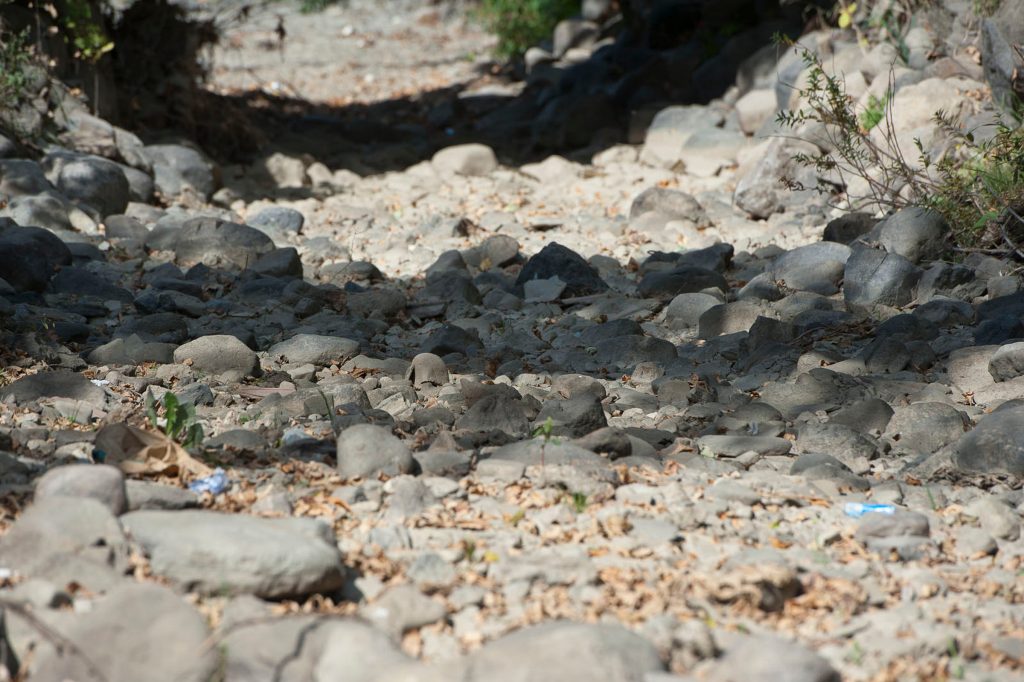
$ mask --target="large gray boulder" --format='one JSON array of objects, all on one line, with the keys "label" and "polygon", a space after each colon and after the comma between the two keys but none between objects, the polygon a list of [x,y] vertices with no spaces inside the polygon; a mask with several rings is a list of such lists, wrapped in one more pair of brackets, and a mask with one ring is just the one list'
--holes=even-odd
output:
[{"label": "large gray boulder", "polygon": [[263,518],[201,510],[161,511],[133,511],[121,517],[124,527],[143,547],[149,557],[153,571],[187,589],[209,594],[249,593],[268,599],[305,596],[314,593],[335,591],[343,584],[345,571],[330,527],[319,521],[307,518]]}]

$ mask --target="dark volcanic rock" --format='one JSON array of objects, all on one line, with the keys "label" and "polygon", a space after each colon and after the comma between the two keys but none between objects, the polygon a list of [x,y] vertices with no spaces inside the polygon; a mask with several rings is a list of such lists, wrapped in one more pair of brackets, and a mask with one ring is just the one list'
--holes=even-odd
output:
[{"label": "dark volcanic rock", "polygon": [[526,282],[533,279],[547,279],[557,276],[567,284],[562,296],[569,297],[600,293],[608,289],[608,285],[602,280],[597,271],[577,253],[553,241],[546,246],[537,254],[528,260],[516,280],[516,286],[521,287]]}]

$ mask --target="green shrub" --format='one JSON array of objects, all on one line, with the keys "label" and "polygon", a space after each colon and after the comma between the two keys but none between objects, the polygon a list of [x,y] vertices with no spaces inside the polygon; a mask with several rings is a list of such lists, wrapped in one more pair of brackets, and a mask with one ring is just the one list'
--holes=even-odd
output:
[{"label": "green shrub", "polygon": [[18,33],[13,33],[0,30],[0,105],[5,107],[19,103],[24,97],[25,88],[28,83],[28,76],[26,70],[32,59],[32,49],[29,42],[29,31],[26,29]]},{"label": "green shrub", "polygon": [[301,5],[301,11],[305,13],[312,13],[324,10],[329,6],[334,4],[338,4],[345,0],[302,0]]},{"label": "green shrub", "polygon": [[484,22],[498,37],[497,54],[504,58],[512,58],[522,55],[528,48],[549,37],[558,22],[571,16],[580,10],[580,0],[482,0],[480,11]]},{"label": "green shrub", "polygon": [[955,242],[966,248],[992,249],[1011,252],[1020,258],[1024,258],[1024,207],[1024,128],[1010,126],[1003,123],[995,124],[995,134],[979,143],[972,132],[963,130],[940,111],[935,117],[955,143],[953,150],[929,168],[934,168],[938,176],[936,190],[925,203],[943,214],[952,228]]},{"label": "green shrub", "polygon": [[[1024,130],[1018,125],[996,124],[994,134],[982,139],[962,129],[956,121],[939,110],[934,119],[951,143],[939,159],[932,159],[916,139],[917,164],[909,162],[899,144],[891,113],[895,87],[891,78],[883,98],[870,98],[867,109],[857,112],[854,99],[847,94],[844,80],[825,71],[818,56],[803,48],[798,48],[808,70],[807,84],[800,92],[804,107],[798,111],[780,112],[777,122],[798,138],[813,130],[820,138],[807,140],[828,151],[794,156],[796,163],[814,169],[820,179],[817,190],[831,195],[855,176],[866,182],[869,197],[846,197],[851,206],[858,203],[888,212],[912,205],[926,206],[940,212],[949,224],[957,251],[981,250],[1024,258]],[[795,189],[806,189],[783,177],[783,182]],[[780,38],[783,43],[792,47],[793,42]]]},{"label": "green shrub", "polygon": [[176,395],[168,391],[163,398],[163,421],[162,425],[159,413],[160,403],[156,401],[152,393],[147,391],[145,398],[145,408],[147,416],[152,428],[163,432],[169,439],[179,442],[186,448],[198,447],[202,443],[204,434],[202,426],[197,422],[195,408],[192,404],[179,402]]}]

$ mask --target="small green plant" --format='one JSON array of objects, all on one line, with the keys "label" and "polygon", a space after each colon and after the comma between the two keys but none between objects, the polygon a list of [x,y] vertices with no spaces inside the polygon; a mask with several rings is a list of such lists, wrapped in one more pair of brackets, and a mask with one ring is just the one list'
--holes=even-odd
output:
[{"label": "small green plant", "polygon": [[925,158],[926,169],[935,171],[938,177],[936,189],[927,196],[927,205],[943,214],[950,225],[956,242],[968,249],[995,249],[1008,252],[1019,258],[1024,258],[1024,248],[1020,243],[1024,238],[1024,129],[1000,123],[996,125],[995,135],[979,143],[972,132],[961,130],[949,116],[939,112],[935,118],[954,143],[951,152],[933,164],[930,159]]},{"label": "small green plant", "polygon": [[514,58],[520,56],[531,46],[549,37],[558,22],[571,16],[579,11],[580,5],[579,0],[482,0],[480,13],[485,25],[497,35],[498,41],[496,52],[500,58]]},{"label": "small green plant", "polygon": [[867,106],[861,113],[859,120],[862,128],[866,131],[870,131],[883,121],[885,117],[886,108],[890,99],[887,92],[881,99],[874,95],[869,95]]},{"label": "small green plant", "polygon": [[552,419],[549,415],[545,421],[534,429],[532,433],[533,438],[539,436],[543,438],[541,445],[541,468],[544,469],[545,465],[545,451],[547,446],[553,439],[553,432],[554,424]]},{"label": "small green plant", "polygon": [[476,541],[471,539],[466,539],[463,543],[463,558],[468,563],[473,563],[475,560],[477,545]]},{"label": "small green plant", "polygon": [[[940,212],[949,224],[957,251],[981,250],[1024,257],[1024,187],[1024,131],[1019,126],[997,125],[995,134],[982,141],[960,127],[953,117],[940,111],[934,116],[938,128],[951,143],[940,158],[932,159],[919,139],[914,141],[918,159],[912,164],[901,149],[893,117],[895,85],[892,74],[883,98],[869,99],[867,109],[859,112],[842,79],[825,71],[819,58],[807,49],[796,47],[807,67],[807,83],[800,91],[803,107],[796,111],[783,111],[776,117],[779,124],[799,138],[809,129],[822,137],[807,140],[824,152],[795,154],[794,162],[813,169],[818,177],[817,190],[830,196],[849,186],[853,177],[863,180],[867,188],[868,196],[845,196],[851,208],[873,208],[887,212],[918,204]],[[783,182],[792,189],[809,189],[784,177]],[[781,36],[781,42],[792,47],[795,43]]]},{"label": "small green plant", "polygon": [[948,667],[949,675],[955,679],[964,679],[965,675],[965,668],[962,656],[961,656],[955,639],[950,637],[947,644],[947,648],[950,660]]},{"label": "small green plant", "polygon": [[180,443],[187,448],[198,447],[201,443],[204,435],[202,427],[196,420],[195,407],[188,403],[181,403],[173,393],[168,391],[162,399],[163,415],[162,421],[159,412],[160,405],[151,392],[147,392],[145,400],[145,408],[148,420],[153,428],[161,431],[169,438]]},{"label": "small green plant", "polygon": [[[908,193],[914,198],[926,196],[923,178],[905,158],[896,139],[891,106],[882,108],[883,117],[876,125],[884,124],[875,135],[863,127],[853,98],[848,96],[843,79],[827,72],[818,56],[784,36],[778,36],[777,41],[797,49],[807,68],[807,83],[799,92],[805,107],[795,111],[781,111],[776,118],[780,126],[797,134],[814,124],[822,131],[823,139],[809,140],[823,149],[832,149],[814,154],[799,153],[793,157],[797,163],[814,169],[820,179],[816,188],[823,193],[834,194],[837,180],[841,186],[848,186],[847,178],[854,176],[867,180],[869,197],[850,197],[851,202],[867,199],[872,203],[885,209],[902,208],[907,202]],[[890,102],[895,90],[891,75],[884,99]],[[789,183],[792,189],[807,189],[800,185]]]},{"label": "small green plant", "polygon": [[855,639],[852,643],[850,652],[847,655],[845,659],[858,666],[863,663],[865,652],[859,643]]},{"label": "small green plant", "polygon": [[300,7],[303,13],[313,13],[321,11],[332,5],[345,1],[346,0],[302,0]]},{"label": "small green plant", "polygon": [[26,28],[23,32],[13,33],[0,30],[0,102],[2,107],[17,105],[24,97],[24,92],[28,82],[26,70],[32,59],[32,49],[29,44],[29,32]]},{"label": "small green plant", "polygon": [[983,17],[987,17],[993,15],[999,8],[1002,0],[973,0],[973,10],[976,15]]},{"label": "small green plant", "polygon": [[69,0],[65,5],[65,12],[61,18],[70,38],[70,42],[75,50],[75,58],[95,63],[105,54],[114,49],[114,44],[107,36],[100,19],[93,16],[92,8],[87,0]]},{"label": "small green plant", "polygon": [[571,501],[574,509],[577,514],[583,513],[586,509],[588,505],[588,499],[587,495],[581,492],[575,492],[571,494]]}]

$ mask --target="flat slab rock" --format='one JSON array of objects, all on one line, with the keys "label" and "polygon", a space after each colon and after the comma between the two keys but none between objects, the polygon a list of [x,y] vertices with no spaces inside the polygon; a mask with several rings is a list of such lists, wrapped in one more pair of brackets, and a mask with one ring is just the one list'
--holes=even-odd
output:
[{"label": "flat slab rock", "polygon": [[140,680],[173,680],[177,682],[207,682],[218,666],[218,650],[205,645],[210,633],[203,616],[180,596],[167,588],[152,584],[125,583],[93,602],[91,610],[76,617],[58,630],[61,636],[75,645],[87,658],[67,648],[59,654],[46,641],[36,656],[27,656],[22,660],[32,661],[30,678],[36,680],[77,680],[83,682],[136,682]]},{"label": "flat slab rock", "polygon": [[146,510],[129,513],[121,517],[124,527],[145,549],[155,573],[168,578],[186,588],[209,594],[232,593],[249,593],[269,599],[304,596],[316,592],[334,591],[342,585],[345,572],[330,528],[321,522],[305,518],[261,518],[199,510],[173,511]]}]

